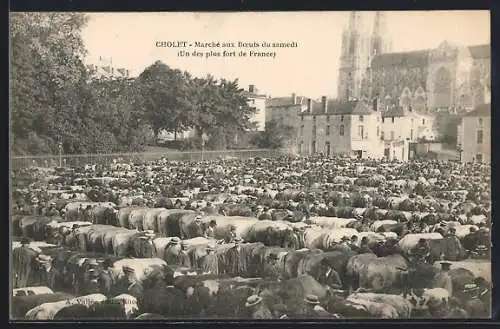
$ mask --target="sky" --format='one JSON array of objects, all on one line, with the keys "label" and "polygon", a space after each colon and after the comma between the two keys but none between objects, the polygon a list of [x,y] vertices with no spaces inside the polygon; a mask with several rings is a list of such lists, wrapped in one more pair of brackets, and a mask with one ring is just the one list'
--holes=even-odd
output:
[{"label": "sky", "polygon": [[[192,75],[201,77],[209,73],[218,78],[234,79],[238,78],[241,86],[246,88],[252,83],[262,93],[275,97],[287,96],[294,92],[299,95],[316,98],[324,95],[336,97],[342,31],[348,20],[348,12],[246,12],[242,13],[89,13],[90,19],[82,34],[88,53],[87,63],[95,63],[99,56],[111,58],[114,66],[129,69],[132,76],[137,76],[148,66],[159,60],[173,68],[189,71]],[[488,11],[405,11],[401,12],[386,12],[388,35],[391,39],[393,52],[435,48],[444,40],[461,45],[473,45],[490,43],[490,15]],[[297,42],[297,48],[264,49],[246,48],[246,51],[276,51],[276,58],[248,57],[179,57],[178,52],[181,48],[156,47],[156,41],[185,41],[189,43],[217,41],[221,42]],[[239,53],[240,48],[226,49]],[[194,47],[187,47],[188,52],[193,52]],[[203,53],[211,49],[199,49]]]}]

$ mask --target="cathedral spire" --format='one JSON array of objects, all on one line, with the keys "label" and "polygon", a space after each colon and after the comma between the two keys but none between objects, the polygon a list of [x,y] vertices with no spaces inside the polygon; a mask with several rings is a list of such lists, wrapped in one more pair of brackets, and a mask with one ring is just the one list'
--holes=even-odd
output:
[{"label": "cathedral spire", "polygon": [[385,53],[390,51],[390,43],[388,39],[387,32],[387,24],[386,15],[384,12],[376,11],[375,14],[371,39],[371,53],[373,57],[378,54]]},{"label": "cathedral spire", "polygon": [[350,97],[361,98],[361,86],[363,77],[370,62],[371,42],[371,22],[370,13],[366,12],[353,11],[348,14],[347,23],[342,34],[341,54],[340,58],[338,86],[337,96],[341,99],[346,100]]}]

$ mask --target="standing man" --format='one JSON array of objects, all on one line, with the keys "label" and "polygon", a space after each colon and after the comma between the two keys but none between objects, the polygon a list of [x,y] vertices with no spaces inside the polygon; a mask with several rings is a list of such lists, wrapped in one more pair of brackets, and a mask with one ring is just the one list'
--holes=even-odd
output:
[{"label": "standing man", "polygon": [[55,209],[56,203],[54,202],[50,202],[49,206],[45,211],[45,216],[58,216],[59,214],[59,213],[56,208]]},{"label": "standing man", "polygon": [[249,297],[248,297],[244,307],[246,307],[250,310],[252,319],[273,319],[272,313],[271,312],[268,307],[263,304],[263,298],[257,295],[253,295]]},{"label": "standing man", "polygon": [[205,231],[204,236],[205,238],[210,239],[215,239],[215,234],[214,230],[217,224],[216,221],[216,220],[211,219]]},{"label": "standing man", "polygon": [[180,251],[180,244],[181,240],[177,237],[173,237],[165,249],[165,254],[164,259],[166,260],[167,264],[178,265],[179,263],[178,255]]},{"label": "standing man", "polygon": [[297,227],[293,227],[293,230],[287,234],[285,238],[284,245],[285,248],[289,248],[293,250],[296,250],[300,249],[299,230]]},{"label": "standing man", "polygon": [[240,276],[245,273],[244,272],[244,260],[242,256],[241,245],[242,239],[238,237],[237,236],[234,240],[234,247],[233,247],[227,251],[227,254],[230,271],[229,274],[233,275],[234,276]]},{"label": "standing man", "polygon": [[435,275],[432,287],[437,288],[443,288],[447,290],[448,290],[450,296],[452,296],[453,292],[453,287],[451,278],[449,272],[452,264],[448,262],[440,262],[441,266],[441,271]]},{"label": "standing man", "polygon": [[179,265],[190,268],[191,267],[191,263],[190,258],[188,252],[188,246],[186,242],[182,240],[181,244],[181,248],[178,255],[179,263]]},{"label": "standing man", "polygon": [[100,291],[109,298],[113,297],[114,295],[112,290],[114,286],[114,278],[112,274],[111,270],[113,267],[113,261],[109,259],[105,259],[102,264],[102,269],[100,270],[99,281],[100,287]]},{"label": "standing man", "polygon": [[59,272],[53,266],[53,261],[52,257],[46,255],[40,254],[38,256],[38,260],[41,264],[41,278],[42,284],[48,287],[54,291],[56,291],[59,285],[59,281],[61,278]]},{"label": "standing man", "polygon": [[215,249],[213,245],[209,245],[206,249],[208,254],[204,256],[201,261],[201,268],[203,273],[218,275],[218,259],[216,254],[215,253]]},{"label": "standing man", "polygon": [[226,244],[227,243],[231,243],[235,242],[236,237],[237,239],[236,227],[235,225],[231,225],[230,230],[227,235],[225,239]]},{"label": "standing man", "polygon": [[33,270],[32,265],[34,264],[33,261],[37,255],[37,252],[29,247],[29,239],[25,238],[22,238],[20,247],[13,249],[13,266],[12,270],[13,274],[13,288],[17,288],[24,287],[28,286],[29,282],[29,278],[32,271]]},{"label": "standing man", "polygon": [[141,283],[137,280],[134,269],[131,268],[127,266],[123,266],[123,271],[126,276],[126,284],[128,284],[127,291],[127,293],[137,298],[138,300],[142,298],[144,291],[144,290]]},{"label": "standing man", "polygon": [[263,269],[263,277],[266,278],[274,279],[275,280],[280,278],[280,273],[276,265],[278,261],[278,257],[275,253],[271,253],[268,257]]},{"label": "standing man", "polygon": [[200,237],[204,236],[204,231],[203,231],[201,222],[202,220],[202,215],[200,214],[201,215],[197,215],[192,223],[188,226],[188,230],[190,235],[190,237]]},{"label": "standing man", "polygon": [[427,263],[428,258],[430,255],[430,251],[428,243],[426,239],[422,238],[418,241],[417,245],[410,250],[410,256],[412,256],[413,260],[413,262],[420,263]]},{"label": "standing man", "polygon": [[92,207],[93,206],[89,205],[84,209],[83,214],[83,221],[90,222],[92,222]]}]

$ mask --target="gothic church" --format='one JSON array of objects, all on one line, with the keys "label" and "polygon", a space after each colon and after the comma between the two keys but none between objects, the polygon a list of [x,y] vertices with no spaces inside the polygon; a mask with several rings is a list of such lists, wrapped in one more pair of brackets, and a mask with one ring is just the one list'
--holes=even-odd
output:
[{"label": "gothic church", "polygon": [[388,26],[385,12],[351,12],[347,27],[343,30],[339,73],[338,96],[339,100],[358,99],[373,102],[383,111],[395,106],[413,110],[420,113],[430,114],[442,110],[454,112],[470,111],[478,105],[490,102],[490,75],[491,53],[489,44],[468,46],[456,45],[443,41],[437,48],[404,52],[391,52],[391,41],[388,36]]}]

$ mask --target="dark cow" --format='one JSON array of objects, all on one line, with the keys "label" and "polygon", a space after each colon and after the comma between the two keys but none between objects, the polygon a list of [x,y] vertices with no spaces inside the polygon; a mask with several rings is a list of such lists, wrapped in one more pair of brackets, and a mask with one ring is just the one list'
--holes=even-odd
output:
[{"label": "dark cow", "polygon": [[461,243],[463,247],[467,250],[471,251],[475,251],[478,250],[478,247],[483,246],[487,248],[489,251],[490,241],[490,236],[489,231],[483,229],[479,229],[479,230],[470,233],[461,239]]},{"label": "dark cow", "polygon": [[458,240],[456,237],[446,237],[442,239],[428,240],[430,254],[429,259],[433,262],[442,259],[450,261],[458,261],[466,259],[468,255],[468,253]]}]

